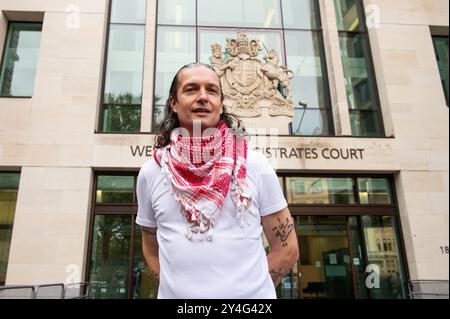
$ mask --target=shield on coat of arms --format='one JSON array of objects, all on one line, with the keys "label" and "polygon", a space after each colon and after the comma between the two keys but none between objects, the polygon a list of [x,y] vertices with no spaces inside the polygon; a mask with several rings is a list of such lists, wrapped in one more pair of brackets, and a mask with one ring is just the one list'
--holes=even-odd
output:
[{"label": "shield on coat of arms", "polygon": [[258,79],[257,72],[258,62],[254,61],[244,60],[239,63],[232,73],[233,74],[233,78],[241,85],[246,87],[251,85],[252,84]]},{"label": "shield on coat of arms", "polygon": [[248,60],[239,60],[236,66],[233,70],[227,70],[226,74],[228,82],[235,89],[244,94],[248,94],[256,89],[261,83],[261,79],[258,75],[258,71],[260,67],[260,63],[258,61]]}]

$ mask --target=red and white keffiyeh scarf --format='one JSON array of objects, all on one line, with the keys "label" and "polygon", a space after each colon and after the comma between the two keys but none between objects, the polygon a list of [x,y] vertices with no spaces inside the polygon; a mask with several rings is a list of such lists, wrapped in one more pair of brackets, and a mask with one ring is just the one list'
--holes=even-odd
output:
[{"label": "red and white keffiyeh scarf", "polygon": [[177,131],[172,132],[170,144],[163,148],[155,151],[154,155],[155,159],[162,168],[162,173],[168,177],[172,185],[172,190],[181,207],[186,219],[188,228],[186,236],[190,240],[195,233],[206,233],[208,241],[212,239],[214,220],[220,213],[229,190],[237,209],[236,217],[240,220],[242,227],[245,212],[249,212],[252,201],[250,196],[246,191],[246,166],[248,139],[245,135],[234,134],[221,120],[213,134],[205,137],[184,137],[179,135]]}]

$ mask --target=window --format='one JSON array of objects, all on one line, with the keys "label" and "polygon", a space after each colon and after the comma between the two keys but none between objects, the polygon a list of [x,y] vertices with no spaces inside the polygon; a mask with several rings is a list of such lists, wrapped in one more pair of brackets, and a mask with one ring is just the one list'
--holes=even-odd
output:
[{"label": "window", "polygon": [[198,10],[198,24],[205,26],[236,27],[267,28],[281,28],[281,13],[280,2],[276,0],[230,0],[226,1],[220,0],[197,0]]},{"label": "window", "polygon": [[196,25],[196,0],[164,0],[158,2],[158,24],[175,25]]},{"label": "window", "polygon": [[[221,0],[173,0],[167,1],[158,1],[157,47],[153,123],[153,130],[157,131],[162,120],[167,97],[173,76],[184,65],[195,61],[210,64],[211,52],[211,44],[218,43],[225,49],[226,38],[236,38],[238,29],[244,31],[250,40],[255,39],[260,40],[268,50],[274,49],[280,56],[280,64],[287,64],[295,76],[291,81],[294,106],[294,116],[292,126],[292,134],[321,136],[334,134],[328,86],[318,1],[314,0],[233,0],[225,2]],[[258,57],[263,62],[264,49]],[[306,107],[299,107],[300,102]]]},{"label": "window", "polygon": [[[356,202],[353,194],[353,182],[352,178],[345,178],[332,177],[328,178],[316,177],[286,177],[287,193],[287,199],[289,204],[352,204]],[[298,186],[302,184],[302,188]]]},{"label": "window", "polygon": [[377,249],[380,253],[381,252],[383,251],[381,244],[381,240],[380,239],[376,239]]},{"label": "window", "polygon": [[144,57],[146,0],[111,0],[111,10],[107,51],[105,75],[103,92],[101,132],[138,132],[140,129],[140,123],[142,96],[142,88]]},{"label": "window", "polygon": [[450,86],[449,79],[449,37],[433,36],[433,42],[439,69],[447,106],[449,105],[449,84]]},{"label": "window", "polygon": [[295,76],[291,81],[294,104],[294,118],[292,124],[292,134],[297,135],[323,136],[334,134],[332,115],[330,108],[328,85],[328,81],[326,73],[326,63],[324,53],[322,32],[318,1],[310,0],[284,0],[282,3],[287,66],[294,72]]},{"label": "window", "polygon": [[31,97],[33,94],[33,90],[40,43],[42,23],[20,23],[12,22],[9,24],[5,47],[3,54],[0,77],[0,96],[5,97]]},{"label": "window", "polygon": [[20,173],[12,173],[0,172],[0,285],[5,283],[11,241],[16,207],[19,184],[20,177]]},{"label": "window", "polygon": [[140,227],[134,223],[137,211],[137,203],[135,192],[137,175],[133,174],[111,174],[97,174],[95,178],[95,203],[92,216],[88,281],[96,283],[92,286],[93,298],[100,299],[124,299],[128,298],[141,299],[156,298],[157,288],[150,278],[150,273],[142,254],[141,231]]},{"label": "window", "polygon": [[361,204],[393,204],[391,186],[389,180],[385,178],[358,178],[359,195],[359,199]]},{"label": "window", "polygon": [[352,134],[354,136],[383,136],[384,130],[382,126],[381,115],[375,77],[372,62],[367,30],[365,24],[365,18],[361,0],[334,0],[335,6],[339,36],[340,47],[344,72],[344,78],[349,109]]},{"label": "window", "polygon": [[286,184],[286,197],[289,204],[294,205],[300,205],[323,204],[331,205],[335,204],[356,205],[380,205],[389,206],[394,205],[394,201],[393,192],[390,179],[386,177],[362,177],[340,176],[329,177],[311,176],[285,176]]},{"label": "window", "polygon": [[195,28],[188,27],[168,26],[159,26],[157,36],[157,53],[156,74],[153,119],[153,128],[162,121],[163,117],[164,108],[168,95],[172,79],[180,67],[191,62],[196,60],[196,50],[195,46],[196,32]]},{"label": "window", "polygon": [[97,180],[96,203],[133,203],[133,190],[134,176],[116,176],[100,175]]}]

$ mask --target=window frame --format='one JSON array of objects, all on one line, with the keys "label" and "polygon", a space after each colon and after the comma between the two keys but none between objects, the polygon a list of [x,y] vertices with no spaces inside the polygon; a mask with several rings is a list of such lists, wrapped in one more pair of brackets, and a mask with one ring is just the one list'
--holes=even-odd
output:
[{"label": "window frame", "polygon": [[[371,173],[353,174],[335,173],[330,174],[322,173],[300,173],[296,174],[291,172],[278,171],[277,175],[283,178],[283,193],[287,201],[287,177],[312,177],[335,178],[351,178],[353,181],[353,192],[354,204],[294,204],[287,202],[292,215],[326,215],[361,216],[366,215],[389,216],[398,216],[398,205],[395,187],[392,175],[384,174],[375,174]],[[361,178],[384,178],[388,181],[391,193],[392,204],[362,204],[360,201],[358,179]]]},{"label": "window frame", "polygon": [[[106,27],[105,38],[105,46],[103,51],[102,78],[100,95],[99,104],[99,113],[97,127],[94,133],[105,134],[137,134],[141,133],[142,106],[142,102],[144,86],[144,77],[145,55],[145,51],[146,27],[146,23],[135,23],[111,22],[112,14],[112,2],[115,0],[107,0],[108,2]],[[105,93],[107,72],[110,37],[111,24],[120,25],[133,25],[144,26],[144,36],[143,59],[142,63],[143,65],[141,79],[141,104],[113,104],[119,106],[128,106],[139,107],[141,112],[139,118],[137,131],[103,131],[104,121],[104,111],[106,110],[105,105],[113,105],[109,103],[105,103]],[[148,0],[146,0],[146,8],[148,8]]]},{"label": "window frame", "polygon": [[[19,179],[18,184],[16,189],[15,187],[14,190],[17,190],[17,194],[19,193],[20,187],[20,181],[22,173],[21,170],[5,171],[0,170],[0,176],[3,174],[17,174]],[[10,227],[8,224],[0,224],[0,229],[11,229],[13,232],[14,226],[14,220],[13,223]],[[2,277],[0,277],[0,285],[4,285],[6,281],[6,278],[7,272],[6,272],[4,278]],[[15,219],[17,207],[17,199],[16,202],[16,209],[14,212],[14,219]],[[11,249],[11,241],[9,244],[9,249]],[[7,271],[8,267],[8,263],[6,265],[6,271]],[[9,262],[9,256],[8,258],[8,262]],[[14,189],[12,188],[10,188],[8,189]]]},{"label": "window frame", "polygon": [[[8,36],[10,32],[11,26],[11,24],[40,24],[41,26],[41,37],[42,35],[43,21],[29,21],[19,20],[16,20],[12,21],[8,21],[4,40],[1,58],[0,63],[0,73],[2,69],[5,62],[5,55],[7,48],[8,40]],[[30,99],[34,96],[33,95],[27,96],[11,96],[1,95],[1,86],[0,88],[0,99],[4,98],[15,99]],[[39,55],[41,48],[41,41],[40,39],[39,48],[38,59],[36,60],[39,60]],[[36,63],[36,70],[37,68],[38,61]],[[35,77],[36,79],[36,75],[35,73]],[[33,93],[34,95],[34,91],[33,89]]]},{"label": "window frame", "polygon": [[[322,71],[323,79],[324,95],[325,107],[321,107],[317,108],[316,107],[306,108],[299,107],[298,105],[294,105],[294,113],[296,109],[301,110],[305,110],[305,114],[307,110],[312,110],[325,111],[327,115],[328,125],[329,134],[319,135],[313,135],[289,134],[289,136],[296,137],[336,137],[336,133],[335,128],[333,111],[331,97],[331,92],[330,83],[327,65],[328,65],[325,50],[324,36],[323,32],[321,14],[319,3],[320,2],[316,1],[317,5],[316,16],[316,20],[318,25],[318,29],[295,29],[291,28],[283,29],[284,45],[286,45],[285,35],[285,31],[305,31],[310,32],[317,35],[319,47],[320,59]],[[286,46],[284,49],[285,59],[287,60],[287,53]],[[283,24],[284,22],[283,15],[282,16]],[[291,121],[294,123],[294,120]]]},{"label": "window frame", "polygon": [[[93,228],[95,224],[95,217],[98,215],[126,215],[130,218],[131,226],[130,243],[129,247],[130,253],[129,255],[127,295],[128,299],[132,299],[133,295],[133,283],[132,270],[134,265],[135,245],[134,243],[136,238],[135,234],[137,226],[135,222],[138,207],[137,200],[136,189],[137,179],[139,171],[133,170],[124,172],[112,171],[99,171],[94,171],[93,183],[92,185],[88,232],[88,245],[86,255],[85,282],[89,282],[91,273],[91,265],[93,238]],[[133,199],[131,203],[96,203],[96,195],[98,179],[99,175],[116,176],[131,176],[134,178],[133,187]]]},{"label": "window frame", "polygon": [[[441,34],[436,34],[432,32],[431,35],[433,46],[433,50],[435,54],[434,54],[436,58],[436,62],[439,72],[439,77],[441,81],[442,86],[444,86],[444,84],[442,83],[443,79],[440,72],[440,68],[439,63],[437,59],[438,55],[438,53],[436,49],[436,44],[435,40],[438,39],[447,39],[448,42],[449,40],[448,29],[447,31],[447,35]],[[447,107],[449,107],[450,95],[449,89],[447,86],[447,91],[445,91],[444,87],[442,89],[443,93],[446,103]],[[448,73],[448,68],[447,71]]]},{"label": "window frame", "polygon": [[[371,42],[367,26],[366,14],[364,8],[363,0],[354,0],[356,5],[358,14],[360,19],[361,30],[356,30],[352,31],[346,30],[340,30],[338,25],[337,27],[338,35],[340,41],[342,35],[349,38],[352,38],[359,35],[364,38],[363,45],[366,55],[365,57],[368,75],[368,79],[373,90],[373,103],[376,105],[372,112],[377,112],[378,124],[380,130],[377,135],[372,136],[360,135],[352,135],[352,137],[373,138],[383,138],[387,137],[384,123],[378,86],[377,76],[374,64]],[[348,107],[349,113],[353,110]],[[344,64],[343,66],[343,71],[345,75]],[[342,54],[342,48],[340,48],[341,56]],[[332,6],[335,6],[334,1]],[[362,110],[356,109],[354,109],[360,111]],[[348,98],[347,93],[346,96]],[[341,0],[334,0],[337,1]]]}]

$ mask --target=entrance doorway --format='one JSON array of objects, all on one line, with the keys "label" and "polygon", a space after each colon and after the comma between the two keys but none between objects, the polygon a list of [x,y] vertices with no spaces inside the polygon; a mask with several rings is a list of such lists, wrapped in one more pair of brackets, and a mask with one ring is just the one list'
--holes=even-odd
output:
[{"label": "entrance doorway", "polygon": [[299,259],[290,272],[277,288],[278,298],[295,299],[350,299],[381,298],[393,299],[406,297],[405,279],[396,231],[397,227],[393,216],[348,216],[330,215],[306,216],[298,215],[293,217],[295,222],[300,255]]},{"label": "entrance doorway", "polygon": [[308,217],[301,217],[297,216],[297,233],[301,254],[298,268],[299,270],[299,293],[302,298],[324,298],[328,299],[345,298],[353,298],[351,266],[350,259],[351,261],[347,229],[347,222],[345,217],[336,217],[321,219],[312,216]]}]

